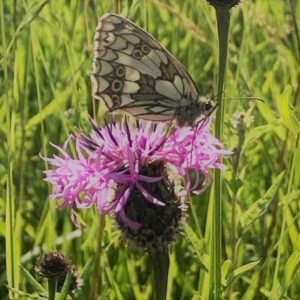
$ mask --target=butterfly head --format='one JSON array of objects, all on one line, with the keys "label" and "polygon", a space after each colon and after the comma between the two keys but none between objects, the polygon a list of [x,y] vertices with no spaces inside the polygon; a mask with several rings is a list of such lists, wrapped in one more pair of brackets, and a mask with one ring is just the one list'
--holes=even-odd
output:
[{"label": "butterfly head", "polygon": [[199,114],[207,117],[211,115],[214,110],[216,109],[217,105],[213,100],[201,96],[200,95],[198,99],[199,107]]},{"label": "butterfly head", "polygon": [[197,100],[198,101],[194,101],[190,100],[186,102],[186,105],[181,105],[176,111],[176,122],[178,127],[188,126],[192,126],[198,123],[199,119],[203,119],[203,115],[205,117],[209,117],[215,109],[216,108],[216,104],[210,99],[205,98],[199,96]]}]

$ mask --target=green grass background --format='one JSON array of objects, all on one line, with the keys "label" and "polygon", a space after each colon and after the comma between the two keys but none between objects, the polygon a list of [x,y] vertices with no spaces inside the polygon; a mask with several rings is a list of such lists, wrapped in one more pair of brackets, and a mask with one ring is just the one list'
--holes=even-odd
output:
[{"label": "green grass background", "polygon": [[[55,203],[48,200],[50,188],[43,180],[42,170],[48,168],[38,155],[51,156],[55,151],[48,141],[61,145],[75,126],[88,129],[88,114],[95,115],[101,121],[104,108],[92,102],[90,78],[94,31],[99,17],[106,12],[114,12],[119,5],[122,14],[147,30],[186,66],[203,95],[215,96],[218,55],[215,11],[203,0],[178,0],[110,1],[76,0],[12,1],[0,0],[0,265],[0,299],[8,299],[8,295],[25,299],[37,298],[37,291],[24,268],[34,275],[33,267],[39,254],[55,249],[60,250],[76,264],[85,281],[79,299],[87,299],[99,226],[99,216],[94,208],[78,212],[86,226],[80,231],[74,228],[66,210],[58,211]],[[222,282],[224,299],[300,299],[300,213],[299,126],[296,120],[300,97],[300,44],[299,33],[300,3],[296,0],[245,0],[237,7],[232,9],[225,97],[253,96],[263,98],[266,102],[252,101],[243,99],[225,100],[224,145],[235,154],[225,160],[227,168],[223,173],[224,183],[222,202],[222,243]],[[183,234],[171,248],[171,262],[168,295],[169,299],[207,299],[209,284],[209,265],[213,192],[211,188],[202,195],[191,199]],[[110,218],[106,217],[102,248],[99,299],[152,299],[152,278],[148,257],[127,248]],[[239,129],[234,128],[230,121],[234,113],[244,111],[247,125]]]}]

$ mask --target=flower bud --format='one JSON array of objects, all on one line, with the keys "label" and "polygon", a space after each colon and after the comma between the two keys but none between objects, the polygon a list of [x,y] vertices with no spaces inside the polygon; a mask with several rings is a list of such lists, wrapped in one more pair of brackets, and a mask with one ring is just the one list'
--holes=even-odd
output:
[{"label": "flower bud", "polygon": [[217,9],[217,8],[224,9],[230,9],[234,6],[238,5],[240,1],[241,0],[207,0],[209,4],[213,6]]},{"label": "flower bud", "polygon": [[74,295],[76,291],[81,287],[81,281],[78,276],[75,265],[74,265],[62,254],[56,251],[52,251],[40,257],[39,258],[36,265],[35,270],[40,276],[56,281],[57,290],[60,291],[64,283],[67,273],[70,272],[71,274],[71,283],[69,289],[69,294]]}]

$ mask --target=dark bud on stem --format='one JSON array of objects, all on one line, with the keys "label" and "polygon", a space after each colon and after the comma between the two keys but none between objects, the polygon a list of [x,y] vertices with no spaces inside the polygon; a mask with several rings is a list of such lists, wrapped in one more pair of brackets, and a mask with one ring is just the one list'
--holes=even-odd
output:
[{"label": "dark bud on stem", "polygon": [[39,258],[36,264],[35,271],[42,277],[56,281],[57,289],[59,292],[63,286],[67,273],[70,272],[71,274],[71,282],[69,292],[70,295],[74,295],[81,285],[81,281],[78,276],[76,268],[65,256],[60,253],[56,251],[52,251],[52,252],[45,254]]},{"label": "dark bud on stem", "polygon": [[230,9],[235,6],[239,4],[240,0],[207,0],[209,4],[216,8],[217,9]]}]

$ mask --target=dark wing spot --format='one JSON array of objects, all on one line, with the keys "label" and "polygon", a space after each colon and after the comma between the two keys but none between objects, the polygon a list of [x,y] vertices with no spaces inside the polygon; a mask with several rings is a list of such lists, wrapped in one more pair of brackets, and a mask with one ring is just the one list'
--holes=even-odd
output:
[{"label": "dark wing spot", "polygon": [[112,104],[112,109],[115,109],[121,106],[121,101],[119,95],[114,94],[114,95],[111,96],[112,101],[113,105]]},{"label": "dark wing spot", "polygon": [[125,67],[121,65],[117,67],[116,72],[116,76],[119,77],[124,77],[125,73]]},{"label": "dark wing spot", "polygon": [[116,80],[113,80],[111,88],[113,90],[111,91],[118,92],[122,89],[123,85],[122,81],[118,79],[114,79]]},{"label": "dark wing spot", "polygon": [[148,46],[150,45],[144,44],[141,46],[141,50],[144,54],[148,54],[150,52],[151,48]]},{"label": "dark wing spot", "polygon": [[135,49],[132,54],[132,56],[136,59],[140,59],[142,56],[142,51],[138,49]]}]

